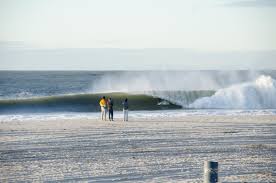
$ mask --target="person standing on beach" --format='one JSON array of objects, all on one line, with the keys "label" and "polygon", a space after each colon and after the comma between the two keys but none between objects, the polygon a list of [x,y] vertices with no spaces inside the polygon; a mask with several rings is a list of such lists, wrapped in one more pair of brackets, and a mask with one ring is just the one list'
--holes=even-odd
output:
[{"label": "person standing on beach", "polygon": [[113,121],[113,101],[110,97],[107,102],[108,109],[109,115],[109,120],[112,121]]},{"label": "person standing on beach", "polygon": [[103,96],[99,103],[101,108],[101,119],[106,121],[106,117],[107,107],[107,103],[105,97],[106,96]]},{"label": "person standing on beach", "polygon": [[128,121],[128,106],[129,108],[128,103],[128,99],[126,98],[122,104],[123,104],[123,110],[124,120],[122,121]]}]

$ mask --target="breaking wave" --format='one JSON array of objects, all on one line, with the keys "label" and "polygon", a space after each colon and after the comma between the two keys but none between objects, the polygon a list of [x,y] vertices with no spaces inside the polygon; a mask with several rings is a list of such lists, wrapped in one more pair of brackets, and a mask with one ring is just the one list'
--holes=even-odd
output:
[{"label": "breaking wave", "polygon": [[19,99],[8,99],[0,100],[0,113],[28,112],[30,113],[41,112],[91,112],[100,111],[99,105],[99,101],[102,96],[111,97],[114,101],[114,110],[122,110],[122,101],[127,97],[129,100],[130,106],[130,110],[160,110],[175,109],[179,109],[185,106],[199,98],[212,95],[215,91],[150,91],[146,92],[126,93],[113,92],[111,93],[77,94],[65,95],[53,96],[39,97]]},{"label": "breaking wave", "polygon": [[165,105],[158,105],[162,100],[162,99],[141,94],[112,93],[100,93],[98,94],[82,94],[64,95],[56,96],[40,97],[20,99],[10,99],[0,100],[0,113],[10,113],[21,112],[25,113],[58,112],[91,112],[100,111],[99,104],[98,104],[101,97],[104,95],[108,97],[112,97],[114,100],[114,110],[121,110],[122,106],[122,102],[125,97],[129,98],[131,110],[151,110],[174,109],[178,109],[182,107],[169,102]]},{"label": "breaking wave", "polygon": [[26,98],[8,99],[0,99],[0,114],[23,112],[23,113],[58,112],[95,112],[100,110],[98,102],[103,95],[114,98],[114,110],[121,110],[122,106],[122,102],[126,96],[129,100],[130,106],[130,110],[159,110],[178,109],[182,108],[189,109],[276,109],[276,82],[271,76],[261,75],[255,81],[236,84],[226,88],[215,90],[193,90],[189,91],[177,90],[152,90],[137,92],[120,92],[75,94]]},{"label": "breaking wave", "polygon": [[207,97],[200,98],[187,106],[190,108],[200,108],[205,109],[210,108],[217,109],[221,108],[222,109],[276,109],[276,81],[272,77],[264,75],[260,75],[256,80],[252,82],[248,82],[231,86],[227,88],[217,90],[215,94],[211,96]]}]

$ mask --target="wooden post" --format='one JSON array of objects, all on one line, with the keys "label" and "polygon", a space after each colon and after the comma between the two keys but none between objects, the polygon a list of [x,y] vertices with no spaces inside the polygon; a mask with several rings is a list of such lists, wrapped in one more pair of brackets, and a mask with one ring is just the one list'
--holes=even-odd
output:
[{"label": "wooden post", "polygon": [[218,162],[209,161],[205,161],[204,164],[204,183],[217,183],[218,181]]}]

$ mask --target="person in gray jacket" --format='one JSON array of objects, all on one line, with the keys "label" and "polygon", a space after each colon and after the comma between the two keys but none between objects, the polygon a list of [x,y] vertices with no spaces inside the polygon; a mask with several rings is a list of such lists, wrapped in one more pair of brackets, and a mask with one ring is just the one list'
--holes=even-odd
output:
[{"label": "person in gray jacket", "polygon": [[122,104],[123,104],[123,110],[124,120],[122,121],[128,121],[128,107],[129,109],[128,103],[128,99],[126,98]]}]

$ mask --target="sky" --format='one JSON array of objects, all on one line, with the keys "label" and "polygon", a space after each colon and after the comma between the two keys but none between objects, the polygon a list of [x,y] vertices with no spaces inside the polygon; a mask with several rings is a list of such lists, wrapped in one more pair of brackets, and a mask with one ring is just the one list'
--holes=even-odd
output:
[{"label": "sky", "polygon": [[0,70],[7,70],[138,70],[149,69],[153,70],[164,69],[196,70],[201,69],[276,69],[276,0],[146,0],[19,0],[0,0]]}]

